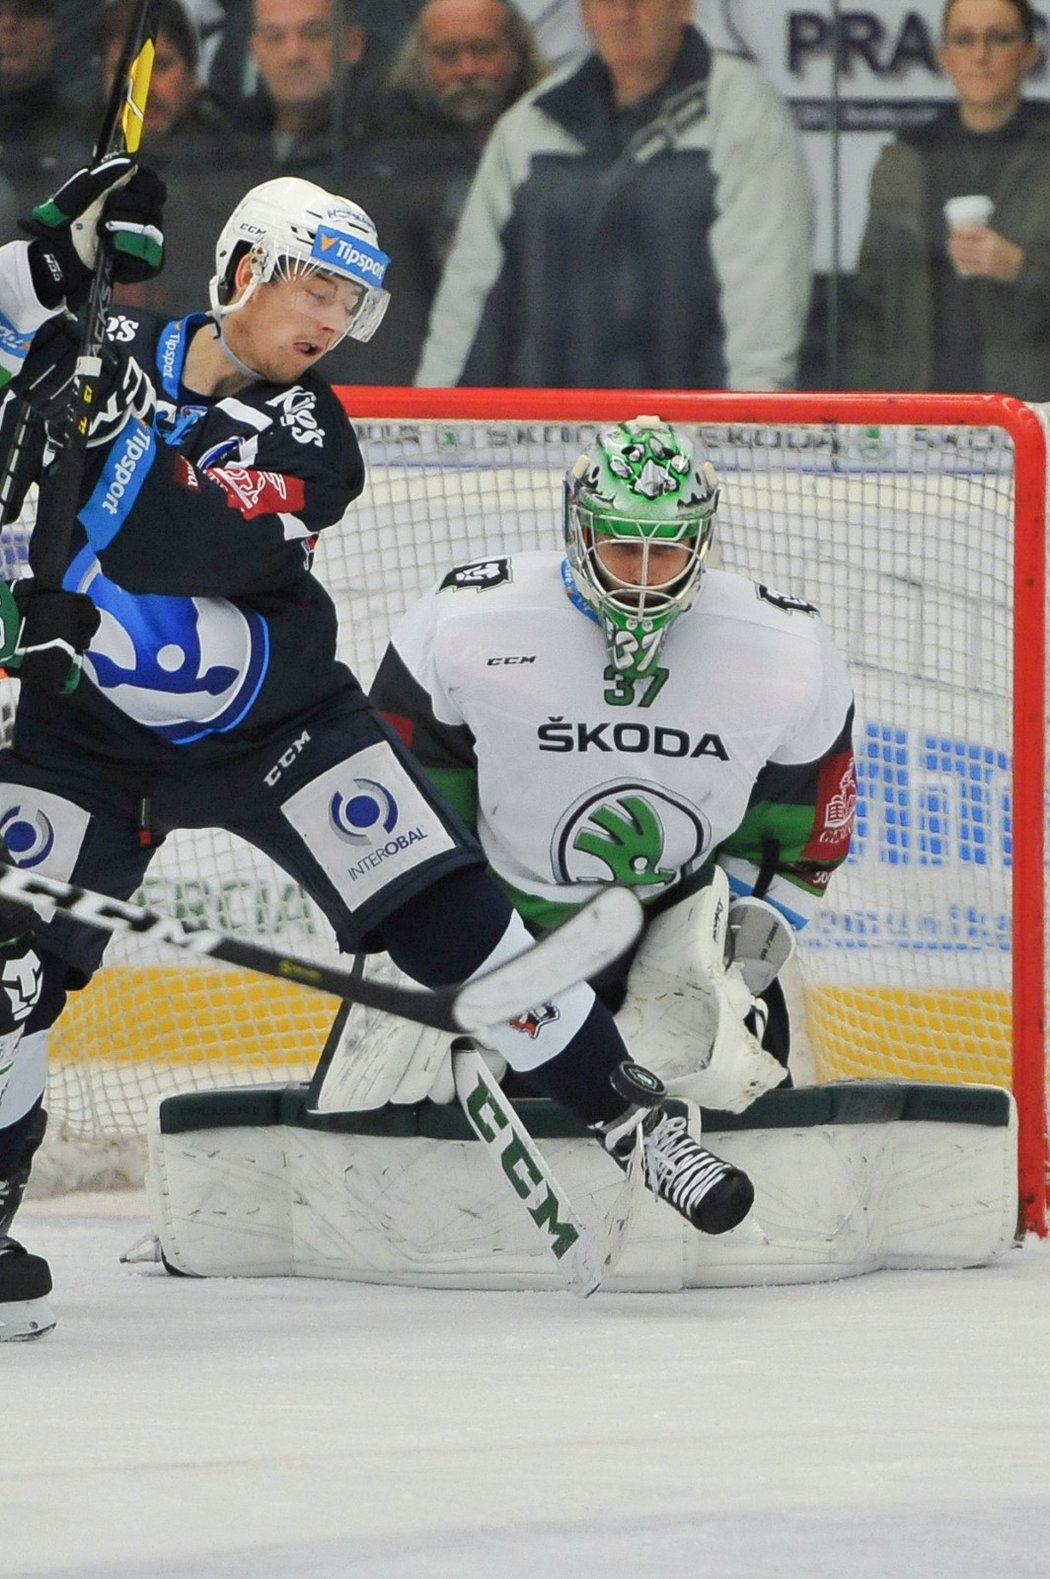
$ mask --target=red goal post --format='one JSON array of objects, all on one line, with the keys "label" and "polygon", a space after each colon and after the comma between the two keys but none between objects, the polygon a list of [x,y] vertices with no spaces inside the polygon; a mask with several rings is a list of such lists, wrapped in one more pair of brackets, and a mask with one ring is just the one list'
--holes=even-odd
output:
[{"label": "red goal post", "polygon": [[[1008,719],[1008,789],[998,796],[1008,897],[1008,939],[992,931],[994,949],[1010,951],[1004,1033],[1009,1043],[1008,1070],[1019,1112],[1019,1183],[1023,1221],[1029,1229],[1046,1234],[1048,1171],[1045,1056],[1046,962],[1044,822],[1046,789],[1046,578],[1047,450],[1044,420],[1036,409],[1012,398],[993,395],[881,395],[821,393],[705,393],[617,390],[390,389],[358,387],[339,390],[373,467],[383,446],[411,455],[420,425],[429,425],[431,454],[446,444],[450,462],[461,463],[455,424],[480,425],[498,451],[512,448],[516,429],[524,448],[549,446],[552,467],[570,463],[571,429],[650,412],[691,429],[721,452],[739,438],[740,470],[726,477],[726,514],[731,514],[734,488],[746,479],[750,441],[762,466],[777,449],[794,456],[800,477],[821,466],[821,456],[841,455],[834,479],[848,505],[869,488],[871,452],[885,450],[891,515],[897,516],[908,471],[906,445],[914,445],[917,504],[908,542],[921,551],[927,516],[944,515],[952,539],[952,512],[960,510],[962,533],[972,532],[971,587],[959,589],[956,565],[946,577],[965,612],[947,620],[945,645],[963,662],[969,620],[982,637],[984,692],[989,670],[1001,666]],[[987,816],[975,780],[992,776],[1005,751],[980,745],[980,733],[939,749],[934,731],[926,753],[971,780],[962,865],[989,865]],[[993,630],[977,607],[992,550],[1008,556],[1007,620]],[[932,881],[943,849],[948,797],[930,790],[923,808],[926,869]],[[960,986],[961,1010],[950,1013],[940,1042],[974,1030],[978,1047],[999,1035],[998,1021],[973,1025],[972,995]],[[901,810],[889,827],[889,854],[903,861],[913,836]],[[922,573],[901,573],[901,599],[922,601]],[[971,911],[970,932],[981,930],[980,905],[948,905],[952,927]],[[974,1079],[973,1067],[956,1068],[939,1054],[930,1074]],[[892,768],[893,730],[874,744]],[[891,1002],[910,1014],[915,996],[891,990]],[[932,482],[948,476],[943,507],[933,496]],[[983,466],[995,480],[985,493],[974,492]],[[882,532],[860,512],[858,535]],[[974,720],[983,719],[986,697],[974,695]],[[758,546],[755,571],[771,575]],[[556,543],[557,518],[552,514],[547,542]],[[798,566],[799,588],[807,587],[807,565]],[[944,689],[942,676],[933,677],[930,694]],[[921,945],[903,929],[907,944],[918,954]],[[997,996],[995,987],[981,994],[982,1003]],[[821,592],[810,594],[828,616]],[[941,468],[929,464],[933,452],[941,455]],[[784,498],[805,497],[791,486]],[[850,454],[862,457],[851,472]],[[491,546],[478,539],[479,554]]]}]

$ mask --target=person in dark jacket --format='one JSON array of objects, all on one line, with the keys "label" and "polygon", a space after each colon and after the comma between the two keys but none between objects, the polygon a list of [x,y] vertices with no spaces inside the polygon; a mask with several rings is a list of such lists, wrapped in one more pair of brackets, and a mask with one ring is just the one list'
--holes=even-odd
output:
[{"label": "person in dark jacket", "polygon": [[91,139],[81,111],[63,94],[57,71],[58,25],[54,0],[0,0],[0,170],[16,192],[15,209],[25,207],[54,182],[57,174],[80,156],[87,157]]},{"label": "person in dark jacket", "polygon": [[[152,168],[165,180],[167,191],[165,222],[169,245],[166,266],[159,275],[135,285],[118,287],[114,299],[119,304],[150,308],[172,316],[193,310],[202,298],[213,266],[214,236],[249,181],[254,152],[251,140],[235,131],[225,110],[200,81],[198,35],[180,0],[155,0],[156,48],[144,121],[144,137]],[[136,0],[110,0],[98,16],[96,35],[103,102],[111,88]]]},{"label": "person in dark jacket", "polygon": [[332,183],[354,173],[353,145],[375,124],[384,92],[387,66],[348,0],[253,0],[250,48],[259,76],[257,92],[236,111],[236,125],[256,138],[261,161],[275,174],[279,172]]},{"label": "person in dark jacket", "polygon": [[509,385],[760,389],[790,387],[794,381],[811,286],[812,183],[797,131],[786,106],[752,62],[712,50],[690,22],[690,0],[582,0],[583,19],[594,43],[594,53],[541,83],[501,117],[482,156],[436,298],[416,382],[426,385]]},{"label": "person in dark jacket", "polygon": [[[956,101],[885,148],[875,168],[848,325],[845,362],[847,382],[851,388],[929,391],[999,391],[1034,401],[1050,398],[1050,105],[1023,100],[1022,81],[1038,60],[1034,12],[1029,0],[949,0],[944,11],[940,60],[956,91]],[[960,198],[984,198],[984,217],[960,223],[949,221]]]}]

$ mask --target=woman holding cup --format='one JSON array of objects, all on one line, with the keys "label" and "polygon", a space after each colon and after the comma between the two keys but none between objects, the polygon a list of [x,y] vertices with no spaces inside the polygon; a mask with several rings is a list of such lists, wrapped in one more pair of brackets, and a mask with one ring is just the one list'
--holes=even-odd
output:
[{"label": "woman holding cup", "polygon": [[919,390],[997,390],[1032,400],[1050,400],[1050,105],[1022,99],[1022,81],[1039,59],[1032,0],[946,0],[938,58],[958,97],[925,125],[901,134],[880,156],[872,177],[868,218],[861,247],[846,355],[849,386],[857,388]]}]

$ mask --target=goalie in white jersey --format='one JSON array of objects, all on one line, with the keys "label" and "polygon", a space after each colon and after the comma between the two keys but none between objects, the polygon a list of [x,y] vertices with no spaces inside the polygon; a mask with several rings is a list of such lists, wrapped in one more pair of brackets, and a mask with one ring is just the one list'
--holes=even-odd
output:
[{"label": "goalie in white jersey", "polygon": [[[696,462],[690,443],[656,418],[642,417],[605,432],[565,479],[565,550],[492,557],[453,569],[397,625],[370,694],[442,790],[477,832],[492,869],[533,931],[547,928],[609,881],[632,885],[652,916],[628,975],[599,985],[634,1053],[679,1095],[736,1112],[787,1077],[788,1019],[777,976],[849,848],[855,800],[852,684],[829,633],[812,606],[731,573],[705,568],[720,491],[710,464]],[[389,1031],[401,1048],[402,1096],[416,1099],[426,1078],[446,1080],[441,1050],[430,1038]]]}]

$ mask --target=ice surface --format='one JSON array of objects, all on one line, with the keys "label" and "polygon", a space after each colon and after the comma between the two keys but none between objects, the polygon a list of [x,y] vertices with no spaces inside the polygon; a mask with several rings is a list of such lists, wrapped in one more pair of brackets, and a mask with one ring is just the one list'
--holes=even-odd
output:
[{"label": "ice surface", "polygon": [[952,1273],[881,1273],[825,1286],[597,1296],[427,1291],[298,1280],[186,1280],[117,1260],[147,1226],[144,1196],[136,1192],[30,1202],[17,1219],[21,1239],[51,1260],[60,1325],[44,1340],[0,1347],[5,1456],[0,1507],[0,1575],[125,1579],[287,1579],[636,1579],[1025,1579],[1050,1573],[1050,1246],[1029,1242],[992,1268]]}]

